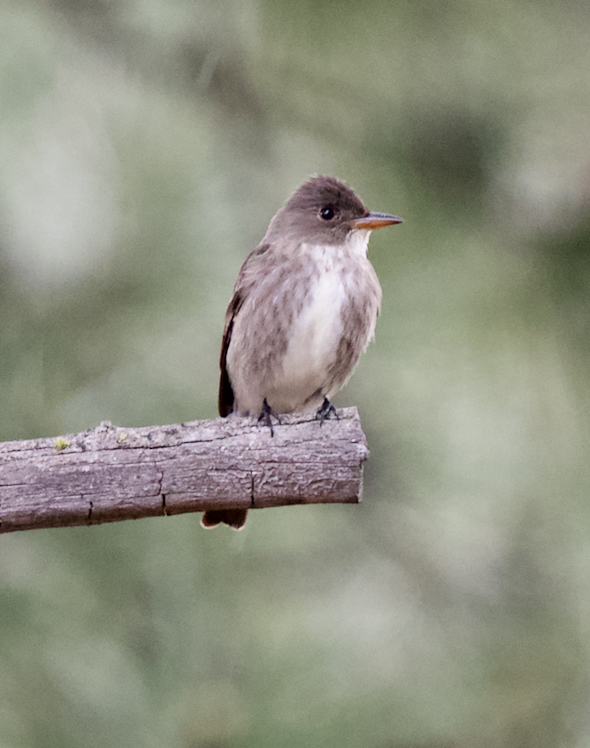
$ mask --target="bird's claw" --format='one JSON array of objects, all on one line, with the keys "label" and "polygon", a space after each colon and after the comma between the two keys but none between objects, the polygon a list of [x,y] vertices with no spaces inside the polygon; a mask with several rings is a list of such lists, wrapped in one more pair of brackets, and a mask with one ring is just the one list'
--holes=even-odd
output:
[{"label": "bird's claw", "polygon": [[278,415],[269,405],[265,397],[264,399],[263,407],[258,419],[259,424],[262,422],[264,426],[268,426],[270,430],[271,437],[273,437],[274,433],[272,421],[274,417],[280,426],[281,422],[280,418]]},{"label": "bird's claw", "polygon": [[320,421],[320,427],[326,419],[333,417],[337,420],[340,420],[336,409],[325,396],[324,401],[318,410],[316,414],[316,419]]}]

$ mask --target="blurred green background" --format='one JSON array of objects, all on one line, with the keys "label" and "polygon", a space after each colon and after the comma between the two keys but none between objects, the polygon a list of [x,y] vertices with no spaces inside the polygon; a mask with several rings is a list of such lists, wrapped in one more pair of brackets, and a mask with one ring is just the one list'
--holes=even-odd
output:
[{"label": "blurred green background", "polygon": [[219,349],[224,313],[240,263],[262,236],[274,211],[313,172],[345,178],[372,209],[400,213],[406,223],[373,236],[369,253],[385,292],[376,338],[336,405],[358,405],[371,450],[362,506],[291,507],[253,513],[243,533],[201,531],[196,515],[96,527],[20,533],[0,537],[0,748],[216,748],[320,746],[324,748],[589,748],[590,744],[590,7],[587,0],[292,2],[278,0],[0,0],[0,440],[23,439],[85,430],[106,419],[125,427],[215,417]]}]

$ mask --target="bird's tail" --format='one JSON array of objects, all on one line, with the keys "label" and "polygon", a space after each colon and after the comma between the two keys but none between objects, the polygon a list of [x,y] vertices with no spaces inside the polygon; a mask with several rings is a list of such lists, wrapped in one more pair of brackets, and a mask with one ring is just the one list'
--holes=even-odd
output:
[{"label": "bird's tail", "polygon": [[210,510],[205,512],[201,520],[201,526],[206,529],[212,529],[222,522],[226,524],[235,530],[241,530],[245,525],[248,509],[224,509],[222,510]]}]

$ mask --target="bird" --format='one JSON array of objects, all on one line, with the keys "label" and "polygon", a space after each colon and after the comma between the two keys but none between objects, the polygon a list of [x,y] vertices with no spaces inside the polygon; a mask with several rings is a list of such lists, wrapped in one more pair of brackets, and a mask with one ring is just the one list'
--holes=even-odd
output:
[{"label": "bird", "polygon": [[[247,257],[240,270],[226,314],[220,357],[219,413],[222,418],[234,413],[240,416],[254,416],[274,434],[273,419],[279,423],[281,414],[315,411],[320,424],[327,418],[339,417],[330,399],[347,383],[360,356],[373,338],[383,293],[375,271],[366,254],[371,231],[403,222],[399,216],[369,211],[351,188],[343,181],[333,177],[316,175],[301,185],[273,217],[261,242]],[[201,523],[207,530],[223,522],[238,531],[246,523],[247,509],[217,509],[204,512]]]}]

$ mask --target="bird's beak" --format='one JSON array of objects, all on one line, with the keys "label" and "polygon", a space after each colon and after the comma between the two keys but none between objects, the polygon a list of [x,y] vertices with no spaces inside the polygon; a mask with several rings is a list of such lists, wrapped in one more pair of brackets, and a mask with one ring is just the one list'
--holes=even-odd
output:
[{"label": "bird's beak", "polygon": [[384,213],[374,212],[370,212],[369,215],[350,221],[352,228],[357,229],[374,230],[383,227],[400,223],[404,220],[401,217]]}]

